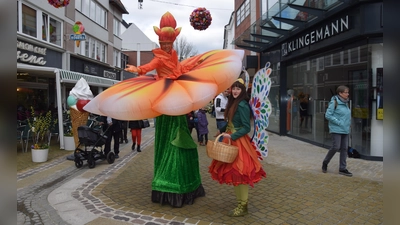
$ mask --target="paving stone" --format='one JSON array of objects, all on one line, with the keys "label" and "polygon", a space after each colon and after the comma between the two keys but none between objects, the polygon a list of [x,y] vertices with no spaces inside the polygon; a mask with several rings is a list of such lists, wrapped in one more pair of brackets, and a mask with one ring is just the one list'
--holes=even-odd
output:
[{"label": "paving stone", "polygon": [[[70,173],[72,169],[82,174],[87,170],[86,176],[89,180],[75,190],[71,191],[71,196],[95,214],[105,218],[137,224],[298,224],[383,224],[383,162],[376,162],[357,159],[348,159],[348,168],[355,176],[347,177],[338,174],[338,154],[335,155],[328,167],[328,173],[322,174],[320,167],[327,150],[290,138],[270,134],[269,156],[261,162],[268,178],[262,180],[249,190],[249,214],[244,217],[233,218],[227,216],[227,212],[236,206],[233,186],[221,185],[211,179],[208,173],[208,167],[211,161],[206,154],[205,147],[199,146],[199,158],[202,181],[207,196],[196,199],[194,205],[186,205],[181,208],[174,208],[167,205],[162,206],[151,202],[151,181],[153,174],[153,164],[154,155],[152,149],[154,129],[143,136],[143,142],[148,141],[140,154],[129,151],[113,164],[100,164],[90,171],[84,167],[78,170],[71,164],[71,169],[58,173],[58,176]],[[58,182],[54,187],[40,188],[58,178],[54,175],[51,179],[41,180],[36,184],[18,189],[17,203],[25,205],[26,211],[18,211],[17,224],[29,224],[37,220],[45,224],[60,224],[64,223],[57,213],[46,214],[42,213],[50,208],[47,199],[48,194],[63,182]],[[52,170],[58,163],[54,163],[17,175],[18,179],[22,181],[41,171]],[[211,122],[209,126],[210,133],[215,130],[215,125]],[[130,149],[129,142],[122,151]]]}]

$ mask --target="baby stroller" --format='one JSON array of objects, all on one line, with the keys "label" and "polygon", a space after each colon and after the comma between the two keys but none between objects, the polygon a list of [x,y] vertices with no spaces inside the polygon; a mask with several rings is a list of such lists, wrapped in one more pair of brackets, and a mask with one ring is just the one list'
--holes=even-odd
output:
[{"label": "baby stroller", "polygon": [[[96,160],[101,159],[107,159],[108,164],[112,164],[115,160],[115,156],[114,152],[109,152],[106,157],[103,151],[102,147],[106,142],[107,136],[101,133],[101,129],[97,129],[86,126],[79,126],[78,129],[78,133],[79,143],[78,147],[74,150],[74,160],[76,168],[81,168],[83,165],[83,160],[87,160],[89,168],[94,168],[96,164]],[[84,145],[84,149],[79,148],[82,145]]]}]

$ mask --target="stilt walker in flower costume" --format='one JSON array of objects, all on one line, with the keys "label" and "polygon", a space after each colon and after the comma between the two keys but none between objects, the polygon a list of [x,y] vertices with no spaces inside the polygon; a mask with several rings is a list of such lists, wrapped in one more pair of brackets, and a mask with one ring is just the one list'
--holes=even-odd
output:
[{"label": "stilt walker in flower costume", "polygon": [[[123,81],[111,87],[94,98],[84,109],[90,112],[101,115],[107,115],[120,120],[137,120],[157,117],[157,124],[155,133],[154,156],[154,175],[152,183],[152,202],[171,205],[175,207],[181,207],[185,204],[193,204],[195,198],[205,195],[205,191],[201,183],[197,147],[189,132],[186,117],[187,113],[202,107],[212,100],[214,96],[226,89],[236,80],[241,70],[243,54],[243,50],[217,50],[204,53],[179,62],[176,51],[172,48],[173,43],[180,32],[182,28],[176,28],[176,22],[171,13],[167,12],[161,17],[160,28],[154,27],[155,32],[159,37],[160,48],[152,50],[155,56],[150,63],[136,67],[129,64],[126,70],[132,72],[137,72],[141,76]],[[148,71],[157,70],[157,75],[145,75]]]}]

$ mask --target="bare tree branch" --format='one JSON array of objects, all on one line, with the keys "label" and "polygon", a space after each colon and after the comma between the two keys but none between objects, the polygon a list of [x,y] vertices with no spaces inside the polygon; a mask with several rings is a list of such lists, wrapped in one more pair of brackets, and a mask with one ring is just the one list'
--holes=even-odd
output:
[{"label": "bare tree branch", "polygon": [[180,61],[184,59],[188,58],[194,55],[198,54],[197,48],[196,50],[193,45],[193,44],[188,42],[185,36],[180,36],[182,37],[177,38],[174,43],[174,48],[177,53],[178,57],[178,58]]}]

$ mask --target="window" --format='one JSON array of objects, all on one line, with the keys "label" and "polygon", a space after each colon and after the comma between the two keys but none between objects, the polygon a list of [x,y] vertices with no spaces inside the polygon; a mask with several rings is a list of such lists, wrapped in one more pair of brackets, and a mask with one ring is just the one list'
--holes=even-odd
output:
[{"label": "window", "polygon": [[245,0],[238,10],[237,9],[236,16],[236,26],[239,26],[243,21],[250,13],[250,2],[249,0]]},{"label": "window", "polygon": [[21,24],[17,23],[17,32],[22,32],[22,33],[33,37],[39,40],[51,43],[62,47],[62,21],[57,20],[52,16],[39,10],[37,10],[26,5],[18,2],[18,9],[22,10],[16,13],[22,16],[17,19],[21,19]]},{"label": "window", "polygon": [[120,21],[116,18],[114,17],[113,31],[114,35],[119,36],[120,34],[120,29],[121,25]]},{"label": "window", "polygon": [[126,54],[122,53],[120,54],[121,56],[121,67],[119,68],[126,68],[126,66],[128,63],[129,58]]},{"label": "window", "polygon": [[75,5],[77,10],[80,11],[82,10],[82,4],[81,0],[75,0]]},{"label": "window", "polygon": [[42,40],[45,41],[61,46],[61,22],[49,17],[47,14],[43,13],[42,16]]},{"label": "window", "polygon": [[117,67],[121,67],[121,56],[120,51],[116,50],[117,49],[114,49],[113,54],[113,66]]},{"label": "window", "polygon": [[23,4],[22,7],[22,31],[23,33],[31,36],[36,38],[37,36],[37,31],[36,26],[37,22],[36,15],[36,10],[33,9]]},{"label": "window", "polygon": [[79,0],[77,1],[76,2],[76,9],[82,12],[82,13],[101,26],[105,28],[107,28],[107,22],[106,24],[107,16],[107,11],[99,4],[95,1],[91,0]]},{"label": "window", "polygon": [[102,62],[106,62],[106,58],[107,53],[106,48],[106,44],[98,40],[87,35],[87,37],[86,41],[82,42],[80,47],[80,51],[82,55],[86,55],[85,56]]}]

